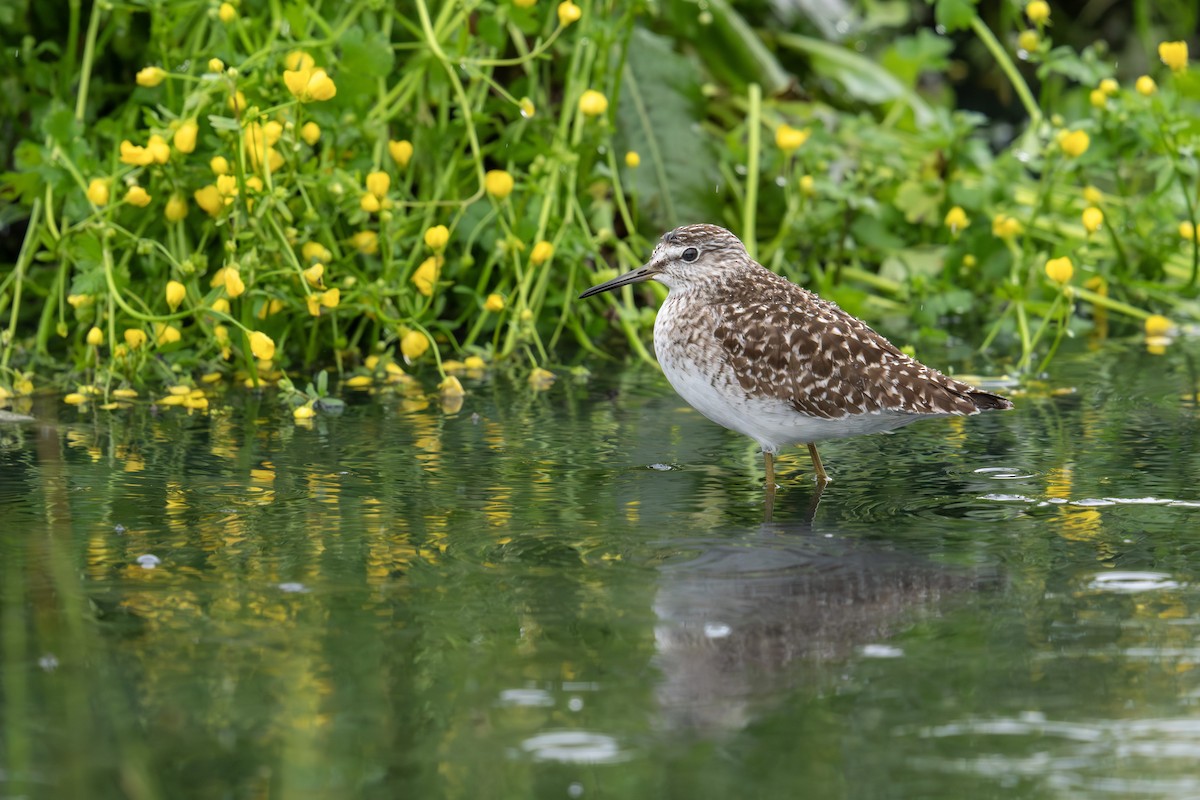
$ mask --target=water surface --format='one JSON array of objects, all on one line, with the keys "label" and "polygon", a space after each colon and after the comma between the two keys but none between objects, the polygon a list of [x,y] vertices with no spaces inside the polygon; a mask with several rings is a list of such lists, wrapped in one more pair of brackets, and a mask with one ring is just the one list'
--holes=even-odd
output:
[{"label": "water surface", "polygon": [[466,379],[466,404],[453,415],[411,394],[352,394],[346,413],[299,427],[274,400],[230,391],[205,415],[173,409],[83,412],[48,399],[34,406],[37,423],[0,426],[0,796],[105,798],[684,797],[1172,797],[1200,795],[1200,547],[1195,353],[1179,345],[1156,357],[1131,344],[1061,359],[1050,384],[1029,386],[1013,412],[918,424],[896,433],[823,444],[822,455],[834,481],[818,502],[803,450],[780,461],[781,490],[765,522],[761,459],[750,442],[700,419],[649,368],[559,383],[542,394],[498,374]]}]

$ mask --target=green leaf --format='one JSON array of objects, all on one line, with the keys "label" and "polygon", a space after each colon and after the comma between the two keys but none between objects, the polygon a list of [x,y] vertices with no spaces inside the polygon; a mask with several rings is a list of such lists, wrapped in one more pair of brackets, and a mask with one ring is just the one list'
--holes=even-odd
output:
[{"label": "green leaf", "polygon": [[77,137],[78,127],[75,122],[73,111],[66,106],[56,101],[42,121],[43,131],[61,147],[69,147]]},{"label": "green leaf", "polygon": [[708,0],[703,4],[704,14],[697,14],[697,3],[692,0],[670,0],[663,7],[664,17],[670,21],[672,31],[678,40],[689,43],[713,75],[739,88],[743,88],[752,83],[760,84],[767,95],[781,94],[793,83],[793,79],[763,42],[762,38],[727,0]]},{"label": "green leaf", "polygon": [[393,63],[393,54],[386,38],[378,31],[367,36],[360,27],[353,27],[341,38],[342,55],[339,61],[339,75],[343,70],[353,74],[357,77],[381,77],[390,73]]},{"label": "green leaf", "polygon": [[976,16],[976,0],[935,0],[935,18],[937,25],[949,33],[970,28],[972,23]]},{"label": "green leaf", "polygon": [[928,183],[917,180],[907,180],[898,188],[895,198],[895,207],[904,214],[907,221],[912,224],[918,224],[935,221],[943,199],[943,192]]},{"label": "green leaf", "polygon": [[636,193],[639,211],[657,232],[678,225],[719,219],[724,192],[712,143],[699,127],[704,117],[704,102],[699,90],[702,78],[696,64],[673,51],[669,40],[638,27],[632,35],[617,112],[617,139],[621,155],[628,149],[639,153],[643,163],[636,169],[625,169],[622,174],[627,189]]}]

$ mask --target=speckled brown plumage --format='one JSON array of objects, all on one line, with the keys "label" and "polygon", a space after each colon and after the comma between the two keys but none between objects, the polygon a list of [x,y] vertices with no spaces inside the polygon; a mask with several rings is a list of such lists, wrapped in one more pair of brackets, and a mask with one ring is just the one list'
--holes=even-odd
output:
[{"label": "speckled brown plumage", "polygon": [[648,265],[588,290],[583,297],[642,280],[656,279],[670,288],[655,324],[655,350],[666,376],[682,397],[712,420],[757,440],[766,452],[769,477],[774,453],[782,446],[807,442],[820,477],[824,474],[812,442],[892,429],[929,416],[972,415],[982,410],[1011,408],[1011,401],[952,379],[908,356],[862,322],[831,303],[773,273],[750,258],[740,240],[726,229],[710,225],[691,225],[664,234]]}]

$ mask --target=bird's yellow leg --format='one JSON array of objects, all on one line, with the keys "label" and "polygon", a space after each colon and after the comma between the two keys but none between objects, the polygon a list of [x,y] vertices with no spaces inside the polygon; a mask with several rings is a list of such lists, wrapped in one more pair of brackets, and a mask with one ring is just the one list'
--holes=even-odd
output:
[{"label": "bird's yellow leg", "polygon": [[769,491],[773,491],[775,485],[774,454],[769,452],[763,451],[766,476],[766,486]]},{"label": "bird's yellow leg", "polygon": [[823,467],[822,463],[814,443],[808,443],[807,445],[815,470],[817,480],[821,485],[830,482],[829,478]]}]

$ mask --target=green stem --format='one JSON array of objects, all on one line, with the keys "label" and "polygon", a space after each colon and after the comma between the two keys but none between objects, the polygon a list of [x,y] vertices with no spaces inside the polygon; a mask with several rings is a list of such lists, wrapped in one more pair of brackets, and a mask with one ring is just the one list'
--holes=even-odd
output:
[{"label": "green stem", "polygon": [[1017,69],[1007,52],[992,32],[976,13],[971,20],[971,28],[989,51],[1008,79],[1030,118],[1030,126],[1036,128],[1041,122],[1042,114],[1027,84]]},{"label": "green stem", "polygon": [[757,258],[756,211],[759,177],[761,146],[761,105],[762,97],[761,88],[756,82],[748,86],[749,113],[747,122],[748,132],[748,155],[746,188],[742,221],[742,239],[746,243],[747,251],[751,258]]},{"label": "green stem", "polygon": [[85,112],[90,81],[90,75],[95,53],[95,45],[99,29],[100,17],[104,10],[108,8],[108,4],[97,0],[93,5],[86,37],[80,76],[80,83],[75,112],[76,121],[83,121]]}]

